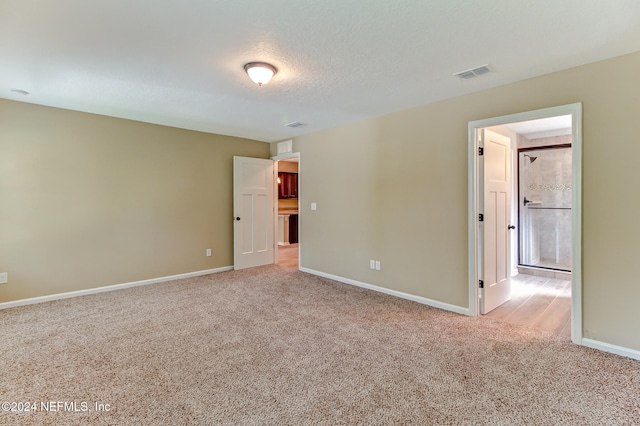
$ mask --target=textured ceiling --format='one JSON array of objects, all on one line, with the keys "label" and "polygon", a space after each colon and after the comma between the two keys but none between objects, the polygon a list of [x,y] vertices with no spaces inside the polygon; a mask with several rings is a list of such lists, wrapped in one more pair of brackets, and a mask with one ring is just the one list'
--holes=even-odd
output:
[{"label": "textured ceiling", "polygon": [[[0,97],[15,100],[191,129],[268,141],[279,140],[587,63],[640,50],[640,0],[339,0],[124,0],[1,0],[0,5]],[[244,73],[243,65],[251,61],[268,61],[280,70],[270,84],[258,88]],[[469,80],[459,80],[451,74],[488,63],[495,72]],[[292,129],[283,125],[295,120],[306,124]],[[31,92],[27,97],[10,91],[17,88]]]}]

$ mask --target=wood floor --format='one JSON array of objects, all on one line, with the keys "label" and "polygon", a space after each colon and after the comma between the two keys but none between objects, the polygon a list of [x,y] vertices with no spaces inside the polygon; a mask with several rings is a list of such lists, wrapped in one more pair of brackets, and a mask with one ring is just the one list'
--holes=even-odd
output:
[{"label": "wood floor", "polygon": [[298,270],[298,243],[293,244],[282,246],[278,246],[278,259],[277,264],[288,269],[293,269]]},{"label": "wood floor", "polygon": [[[502,321],[534,328],[539,328],[563,336],[570,337],[571,329],[570,325],[571,311],[571,281],[539,277],[523,274],[512,277],[512,299],[485,316]],[[278,260],[277,264],[287,269],[298,270],[298,243],[284,246],[278,246]]]},{"label": "wood floor", "polygon": [[570,337],[571,333],[571,281],[548,278],[520,274],[512,278],[512,299],[485,316],[507,322],[545,330],[555,334]]}]

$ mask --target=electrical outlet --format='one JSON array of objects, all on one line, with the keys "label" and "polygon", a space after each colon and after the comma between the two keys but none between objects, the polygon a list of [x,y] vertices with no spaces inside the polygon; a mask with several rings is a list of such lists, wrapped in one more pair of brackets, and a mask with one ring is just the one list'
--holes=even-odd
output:
[{"label": "electrical outlet", "polygon": [[370,269],[373,269],[371,270],[375,269],[375,260],[370,260]]},{"label": "electrical outlet", "polygon": [[375,269],[378,271],[380,271],[381,267],[381,262],[379,261],[375,261]]},{"label": "electrical outlet", "polygon": [[212,256],[212,250],[210,249],[206,249],[206,256],[208,257]]},{"label": "electrical outlet", "polygon": [[315,211],[316,209],[317,211],[317,205],[314,201],[312,204],[311,202],[311,210]]},{"label": "electrical outlet", "polygon": [[0,273],[0,284],[4,284],[8,283],[8,273],[4,272],[5,273]]}]

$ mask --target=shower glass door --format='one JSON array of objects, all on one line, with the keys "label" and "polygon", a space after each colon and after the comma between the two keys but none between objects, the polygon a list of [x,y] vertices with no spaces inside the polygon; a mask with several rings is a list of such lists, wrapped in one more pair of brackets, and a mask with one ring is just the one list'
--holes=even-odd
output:
[{"label": "shower glass door", "polygon": [[572,158],[570,145],[532,148],[518,150],[519,233],[519,265],[526,266],[571,272],[572,216],[571,210],[572,200]]}]

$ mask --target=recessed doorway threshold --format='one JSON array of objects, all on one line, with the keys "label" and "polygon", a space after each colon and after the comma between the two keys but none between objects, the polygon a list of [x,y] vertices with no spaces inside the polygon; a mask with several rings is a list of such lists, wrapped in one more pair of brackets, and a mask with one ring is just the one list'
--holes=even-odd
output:
[{"label": "recessed doorway threshold", "polygon": [[528,266],[518,265],[517,268],[519,274],[523,274],[541,277],[551,278],[563,280],[571,280],[572,276],[571,272],[555,270],[543,268],[539,268]]}]

